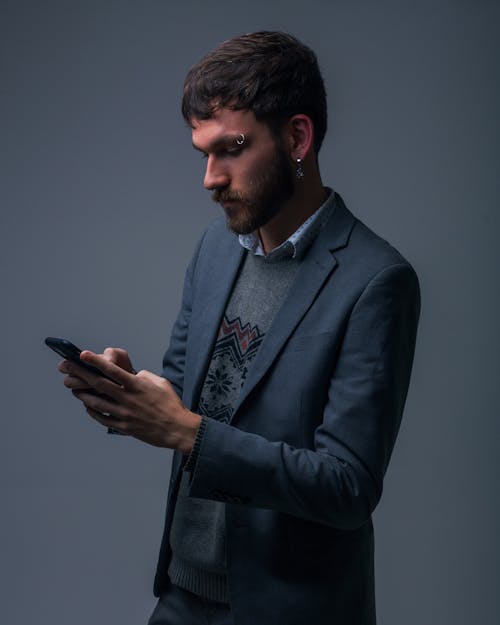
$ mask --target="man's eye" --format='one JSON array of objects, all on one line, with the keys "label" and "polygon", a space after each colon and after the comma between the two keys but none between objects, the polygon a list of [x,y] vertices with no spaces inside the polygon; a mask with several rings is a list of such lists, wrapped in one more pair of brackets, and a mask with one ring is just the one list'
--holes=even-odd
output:
[{"label": "man's eye", "polygon": [[[233,146],[235,147],[230,147],[223,149],[213,154],[215,157],[220,159],[226,157],[235,157],[241,154],[243,148],[239,146]],[[201,152],[201,159],[208,159],[209,154],[205,152]]]},{"label": "man's eye", "polygon": [[242,153],[242,148],[238,146],[237,147],[233,147],[229,148],[226,150],[226,154],[230,156],[237,156]]}]

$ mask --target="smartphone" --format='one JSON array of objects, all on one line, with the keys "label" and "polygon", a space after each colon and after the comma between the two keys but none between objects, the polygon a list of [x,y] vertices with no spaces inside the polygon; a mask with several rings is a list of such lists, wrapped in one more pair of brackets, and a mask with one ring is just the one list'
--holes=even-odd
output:
[{"label": "smartphone", "polygon": [[[75,362],[90,372],[103,376],[113,381],[112,379],[107,376],[100,370],[80,360],[80,354],[82,350],[77,347],[71,342],[65,339],[53,337],[47,337],[45,340],[45,344],[62,357]],[[112,428],[107,429],[108,434],[123,434],[120,432]]]},{"label": "smartphone", "polygon": [[82,350],[66,339],[51,337],[47,337],[45,340],[45,344],[62,357],[75,362],[84,368],[93,373],[106,377],[100,370],[80,360],[80,354]]}]

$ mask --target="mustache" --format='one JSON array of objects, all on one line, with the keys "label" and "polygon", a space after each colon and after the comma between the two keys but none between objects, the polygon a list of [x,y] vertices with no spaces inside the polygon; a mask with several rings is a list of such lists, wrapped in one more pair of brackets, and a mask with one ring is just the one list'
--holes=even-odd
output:
[{"label": "mustache", "polygon": [[236,201],[241,202],[245,201],[245,196],[240,192],[235,191],[231,191],[227,189],[215,189],[213,192],[211,197],[213,201],[217,203],[221,203],[231,201]]}]

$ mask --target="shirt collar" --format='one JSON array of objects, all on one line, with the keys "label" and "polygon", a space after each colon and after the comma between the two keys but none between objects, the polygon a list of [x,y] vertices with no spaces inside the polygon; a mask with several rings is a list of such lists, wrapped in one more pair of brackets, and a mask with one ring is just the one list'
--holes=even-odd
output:
[{"label": "shirt collar", "polygon": [[316,237],[323,226],[329,220],[334,208],[334,193],[332,189],[327,187],[329,195],[323,204],[304,222],[299,227],[289,238],[277,247],[265,255],[257,230],[247,235],[238,235],[239,243],[245,248],[257,256],[265,256],[266,260],[273,260],[281,258],[301,258]]}]

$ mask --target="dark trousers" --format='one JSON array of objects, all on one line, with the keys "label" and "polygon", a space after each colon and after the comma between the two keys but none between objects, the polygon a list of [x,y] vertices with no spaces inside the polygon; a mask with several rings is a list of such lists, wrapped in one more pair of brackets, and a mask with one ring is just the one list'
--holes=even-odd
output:
[{"label": "dark trousers", "polygon": [[162,594],[150,618],[148,625],[234,625],[229,605],[221,603],[210,601],[197,596],[174,585],[170,585],[168,591]]}]

